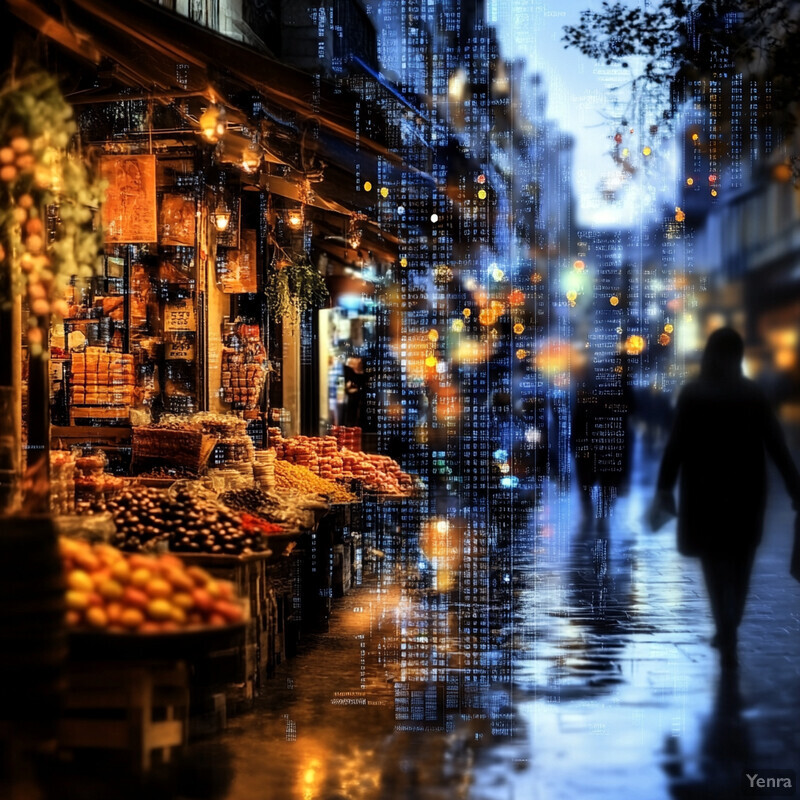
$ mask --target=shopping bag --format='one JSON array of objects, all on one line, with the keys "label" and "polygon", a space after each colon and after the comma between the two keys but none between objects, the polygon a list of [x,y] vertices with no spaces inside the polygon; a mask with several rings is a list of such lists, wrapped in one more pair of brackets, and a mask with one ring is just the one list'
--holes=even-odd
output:
[{"label": "shopping bag", "polygon": [[790,568],[791,575],[797,580],[800,581],[800,513],[799,511],[795,518],[794,531],[794,540]]},{"label": "shopping bag", "polygon": [[657,492],[648,511],[647,517],[647,521],[652,532],[656,532],[677,515],[675,500],[673,492],[671,491],[662,490]]}]

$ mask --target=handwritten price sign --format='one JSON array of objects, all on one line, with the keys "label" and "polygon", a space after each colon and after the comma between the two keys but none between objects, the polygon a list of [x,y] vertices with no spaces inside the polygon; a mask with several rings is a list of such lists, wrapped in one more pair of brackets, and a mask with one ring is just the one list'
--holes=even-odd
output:
[{"label": "handwritten price sign", "polygon": [[191,300],[184,300],[168,304],[165,310],[165,331],[170,332],[193,331],[196,329],[196,319],[194,306]]}]

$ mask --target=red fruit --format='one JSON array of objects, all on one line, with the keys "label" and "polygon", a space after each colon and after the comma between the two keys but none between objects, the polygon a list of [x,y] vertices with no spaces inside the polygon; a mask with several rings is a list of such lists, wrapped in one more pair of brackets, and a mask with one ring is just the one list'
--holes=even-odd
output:
[{"label": "red fruit", "polygon": [[211,612],[214,607],[214,601],[210,594],[204,589],[197,588],[192,591],[192,598],[193,596],[195,606],[200,610],[204,612]]},{"label": "red fruit", "polygon": [[149,598],[144,592],[131,586],[125,588],[123,593],[122,600],[125,605],[135,608],[142,609],[146,608]]},{"label": "red fruit", "polygon": [[224,600],[218,600],[215,604],[214,609],[216,613],[224,617],[227,621],[232,623],[240,621],[243,617],[243,612],[241,608],[235,604]]}]

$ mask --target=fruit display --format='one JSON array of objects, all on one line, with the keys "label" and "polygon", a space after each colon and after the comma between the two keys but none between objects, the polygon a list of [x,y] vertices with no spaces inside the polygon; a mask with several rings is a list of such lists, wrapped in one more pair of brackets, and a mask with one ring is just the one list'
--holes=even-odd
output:
[{"label": "fruit display", "polygon": [[135,369],[132,355],[106,351],[98,347],[87,347],[84,353],[75,353],[72,357],[70,387],[72,405],[133,405],[135,400]]},{"label": "fruit display", "polygon": [[398,463],[388,456],[377,454],[371,454],[343,449],[341,453],[344,465],[344,471],[345,475],[362,482],[367,489],[385,494],[405,496],[410,495],[413,491],[413,478],[402,470]]},{"label": "fruit display", "polygon": [[163,465],[154,467],[147,471],[139,474],[138,478],[158,479],[175,481],[194,477],[192,471],[186,468],[178,466]]},{"label": "fruit display", "polygon": [[228,491],[220,495],[220,500],[230,507],[238,509],[243,512],[243,518],[247,518],[248,512],[272,524],[280,525],[282,531],[294,531],[311,528],[315,524],[317,512],[328,510],[329,506],[326,498],[321,495],[279,495],[264,492],[258,489],[248,488]]},{"label": "fruit display", "polygon": [[[328,481],[357,479],[362,482],[367,489],[385,494],[407,496],[413,491],[413,478],[403,471],[398,463],[387,456],[343,448],[338,449],[336,436],[316,437],[299,436],[284,440],[276,429],[270,429],[270,442],[274,445],[279,460],[277,464],[290,463],[308,471]],[[292,488],[284,486],[288,476],[275,475],[278,488]],[[323,488],[316,488],[312,490],[327,493]],[[343,499],[337,499],[332,502],[351,502]]]},{"label": "fruit display", "polygon": [[275,443],[277,458],[308,469],[312,472],[328,480],[335,480],[344,478],[343,462],[338,450],[337,442],[335,437],[318,437],[296,436],[289,439],[277,439]]},{"label": "fruit display", "polygon": [[276,488],[278,492],[306,495],[320,494],[325,495],[334,503],[347,503],[354,502],[357,498],[342,486],[315,474],[305,467],[293,464],[284,460],[276,460],[275,465]]},{"label": "fruit display", "polygon": [[215,579],[204,570],[195,566],[186,566],[178,557],[169,555],[151,556],[124,553],[110,545],[102,543],[92,545],[85,541],[60,537],[60,548],[67,585],[66,600],[67,609],[66,620],[70,628],[125,633],[159,633],[174,632],[207,626],[222,626],[243,621],[244,612],[229,583]]},{"label": "fruit display", "polygon": [[145,549],[155,549],[160,542],[166,542],[171,550],[178,552],[239,555],[265,551],[267,547],[257,527],[247,527],[238,513],[209,496],[200,494],[188,485],[171,492],[151,487],[135,487],[93,507],[94,511],[110,511],[117,530],[113,543],[123,550],[136,552]]}]

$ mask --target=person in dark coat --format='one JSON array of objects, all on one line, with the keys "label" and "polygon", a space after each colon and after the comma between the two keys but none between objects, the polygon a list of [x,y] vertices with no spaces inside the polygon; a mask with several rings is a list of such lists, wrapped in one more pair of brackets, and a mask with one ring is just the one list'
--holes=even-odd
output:
[{"label": "person in dark coat", "polygon": [[723,666],[736,666],[737,630],[743,615],[755,551],[761,539],[767,492],[766,451],[777,466],[796,508],[800,509],[800,476],[788,449],[782,430],[763,393],[756,384],[742,375],[743,340],[735,330],[725,327],[711,334],[702,357],[700,378],[687,384],[679,396],[673,428],[665,450],[658,477],[656,506],[674,511],[673,489],[680,474],[680,499],[678,511],[678,548],[681,554],[700,558],[716,628],[712,645],[719,647]]},{"label": "person in dark coat", "polygon": [[[578,391],[572,417],[571,431],[577,478],[580,489],[584,532],[588,533],[597,518],[598,533],[606,534],[616,498],[625,493],[630,475],[632,433],[630,425],[630,417],[633,411],[633,396],[624,373],[621,378],[609,369],[603,374],[595,370]],[[596,486],[597,501],[593,500]]]}]

